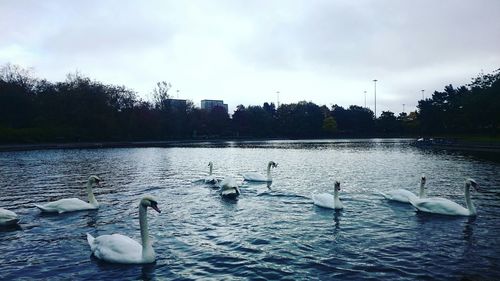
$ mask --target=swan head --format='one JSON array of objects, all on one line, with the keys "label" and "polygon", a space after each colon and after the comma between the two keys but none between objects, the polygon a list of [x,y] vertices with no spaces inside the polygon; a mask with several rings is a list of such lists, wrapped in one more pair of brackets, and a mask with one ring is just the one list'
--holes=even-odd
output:
[{"label": "swan head", "polygon": [[339,181],[335,181],[334,185],[335,191],[340,191],[341,187],[340,189],[340,182]]},{"label": "swan head", "polygon": [[466,186],[467,188],[472,187],[477,191],[480,191],[479,186],[475,180],[470,178],[466,180]]},{"label": "swan head", "polygon": [[208,164],[209,167],[213,167],[213,164],[211,160]]},{"label": "swan head", "polygon": [[88,183],[92,185],[101,186],[101,179],[97,176],[93,175],[89,177],[88,182]]},{"label": "swan head", "polygon": [[268,166],[274,168],[278,167],[278,164],[273,161],[270,161],[268,164]]},{"label": "swan head", "polygon": [[140,203],[140,205],[146,207],[150,207],[159,213],[161,213],[161,210],[158,208],[156,199],[153,196],[147,195],[143,197]]},{"label": "swan head", "polygon": [[421,177],[421,184],[424,185],[425,185],[426,181],[426,177],[427,176],[423,175]]}]

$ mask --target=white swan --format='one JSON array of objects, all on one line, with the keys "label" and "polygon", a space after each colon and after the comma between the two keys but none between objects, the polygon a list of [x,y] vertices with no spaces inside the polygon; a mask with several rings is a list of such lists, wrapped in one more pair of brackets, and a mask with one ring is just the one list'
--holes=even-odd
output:
[{"label": "white swan", "polygon": [[267,177],[259,173],[255,172],[249,172],[241,174],[246,181],[261,182],[270,182],[272,181],[271,174],[271,168],[275,168],[279,165],[271,160],[268,164],[267,169]]},{"label": "white swan", "polygon": [[227,198],[235,198],[240,195],[240,191],[235,179],[232,177],[226,177],[219,183],[220,191],[220,195]]},{"label": "white swan", "polygon": [[98,209],[99,205],[94,195],[92,190],[92,186],[95,185],[100,186],[100,178],[96,176],[90,176],[87,182],[86,187],[89,203],[85,202],[77,198],[70,198],[62,199],[42,205],[33,204],[43,212],[47,212],[54,213],[54,212],[61,213],[75,211],[89,210]]},{"label": "white swan", "polygon": [[340,181],[335,181],[334,188],[334,195],[328,194],[330,193],[325,193],[313,194],[312,197],[314,204],[321,207],[333,209],[343,209],[343,205],[339,198],[340,185]]},{"label": "white swan", "polygon": [[425,185],[426,181],[426,176],[422,175],[420,183],[420,187],[419,196],[417,197],[416,195],[409,191],[405,189],[398,189],[390,191],[386,193],[379,192],[381,195],[385,197],[385,199],[404,203],[408,203],[411,201],[409,200],[414,200],[418,198],[425,198],[426,196],[426,189]]},{"label": "white swan", "polygon": [[209,168],[209,174],[206,178],[205,176],[204,183],[207,184],[211,184],[213,185],[218,183],[218,181],[214,175],[212,175],[213,165],[214,164],[210,161],[208,164]]},{"label": "white swan", "polygon": [[18,223],[19,219],[16,213],[13,212],[2,208],[0,208],[0,226],[5,226],[14,225]]},{"label": "white swan", "polygon": [[150,207],[159,213],[162,213],[157,206],[157,201],[151,196],[144,196],[139,204],[139,219],[142,245],[136,241],[126,236],[120,234],[102,235],[95,238],[91,235],[87,233],[87,240],[92,252],[94,256],[102,260],[113,263],[130,264],[141,264],[154,262],[156,258],[154,250],[149,239],[147,217],[147,207]]},{"label": "white swan", "polygon": [[470,195],[470,189],[471,185],[474,189],[478,190],[479,187],[476,182],[472,179],[467,179],[465,182],[464,193],[465,191],[465,200],[467,208],[464,207],[448,199],[444,198],[437,197],[431,198],[427,198],[410,200],[410,203],[419,211],[438,214],[460,216],[474,216],[477,212],[471,200]]}]

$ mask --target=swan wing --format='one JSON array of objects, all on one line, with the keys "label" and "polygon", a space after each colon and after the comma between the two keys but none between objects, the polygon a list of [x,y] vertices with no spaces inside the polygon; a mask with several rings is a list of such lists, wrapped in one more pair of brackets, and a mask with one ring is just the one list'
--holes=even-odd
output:
[{"label": "swan wing", "polygon": [[114,234],[110,235],[102,235],[92,239],[90,235],[87,236],[92,252],[96,257],[102,260],[113,263],[123,263],[127,264],[142,263],[142,246],[136,241],[126,236],[119,234]]},{"label": "swan wing", "polygon": [[0,225],[9,225],[17,223],[19,220],[17,214],[11,211],[1,208],[0,209]]},{"label": "swan wing", "polygon": [[313,194],[312,197],[314,204],[321,207],[335,209],[335,207],[334,196],[328,193],[320,193],[318,194]]},{"label": "swan wing", "polygon": [[267,177],[259,173],[255,172],[248,172],[242,174],[243,178],[247,181],[263,182],[267,182],[268,181]]},{"label": "swan wing", "polygon": [[417,196],[411,192],[407,190],[403,189],[396,189],[398,190],[393,190],[386,193],[381,193],[386,199],[399,202],[408,203],[412,200],[418,199],[417,198]]},{"label": "swan wing", "polygon": [[217,184],[218,181],[215,176],[211,175],[207,176],[204,180],[204,183],[209,184]]},{"label": "swan wing", "polygon": [[462,206],[448,199],[436,197],[436,198],[417,199],[409,202],[420,211],[425,212],[438,214],[451,215],[462,215],[466,216],[470,215],[470,211]]},{"label": "swan wing", "polygon": [[41,211],[46,212],[55,212],[62,213],[67,212],[84,210],[97,209],[98,207],[81,200],[77,198],[69,198],[65,199],[62,199],[48,203],[43,205],[39,205],[35,204]]}]

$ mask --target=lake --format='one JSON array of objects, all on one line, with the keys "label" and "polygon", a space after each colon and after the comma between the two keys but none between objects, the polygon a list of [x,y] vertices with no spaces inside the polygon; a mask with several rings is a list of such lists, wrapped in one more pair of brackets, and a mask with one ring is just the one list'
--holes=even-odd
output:
[{"label": "lake", "polygon": [[[199,279],[218,280],[334,280],[500,280],[500,163],[458,152],[424,150],[409,145],[409,140],[391,139],[371,139],[367,140],[273,141],[200,143],[168,148],[123,148],[43,150],[16,152],[0,152],[0,206],[16,212],[21,217],[20,228],[0,229],[0,280],[26,279],[119,280],[195,280]],[[154,265],[120,265],[104,263],[92,256],[86,240],[86,232],[94,235],[121,233],[140,241],[137,203],[144,194],[156,196],[162,214],[148,210],[149,228],[157,259]],[[474,178],[484,191],[472,193],[472,199],[478,211],[477,217],[456,217],[418,213],[408,204],[387,202],[378,193],[403,187],[417,194],[421,174],[427,177],[428,196],[446,197],[464,205],[463,185],[466,177]],[[101,206],[98,210],[54,215],[41,214],[32,204],[71,197],[86,199],[84,186],[89,175],[97,175],[103,179],[103,187],[93,189]],[[241,185],[241,194],[237,200],[222,199],[216,189],[204,184],[202,179],[208,174],[208,161],[214,162],[214,174],[220,177],[234,176]],[[340,196],[345,208],[340,211],[321,208],[313,205],[310,195],[316,192],[332,192],[335,179],[341,182]],[[280,165],[272,171],[273,181],[271,185],[245,183],[239,174],[246,171],[264,172],[270,159]]]}]

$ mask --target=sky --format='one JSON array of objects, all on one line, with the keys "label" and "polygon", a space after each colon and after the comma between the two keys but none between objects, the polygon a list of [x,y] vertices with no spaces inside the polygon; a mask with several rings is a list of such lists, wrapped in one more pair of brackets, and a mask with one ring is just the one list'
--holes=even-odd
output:
[{"label": "sky", "polygon": [[266,102],[294,103],[309,100],[319,105],[366,106],[374,110],[375,78],[377,98],[377,116],[384,110],[398,112],[415,110],[422,93],[427,97],[449,84],[456,86],[465,85],[481,73],[490,73],[500,67],[500,0],[424,0],[414,1],[392,0],[327,0],[183,1],[48,1],[0,0],[0,66],[9,63],[32,69],[35,76],[53,81],[64,81],[68,73],[77,72],[106,84],[124,85],[136,91],[140,98],[148,101],[157,82],[166,81],[172,83],[171,96],[190,100],[199,107],[201,99],[220,99],[227,103],[231,112],[238,105],[261,105]]}]

